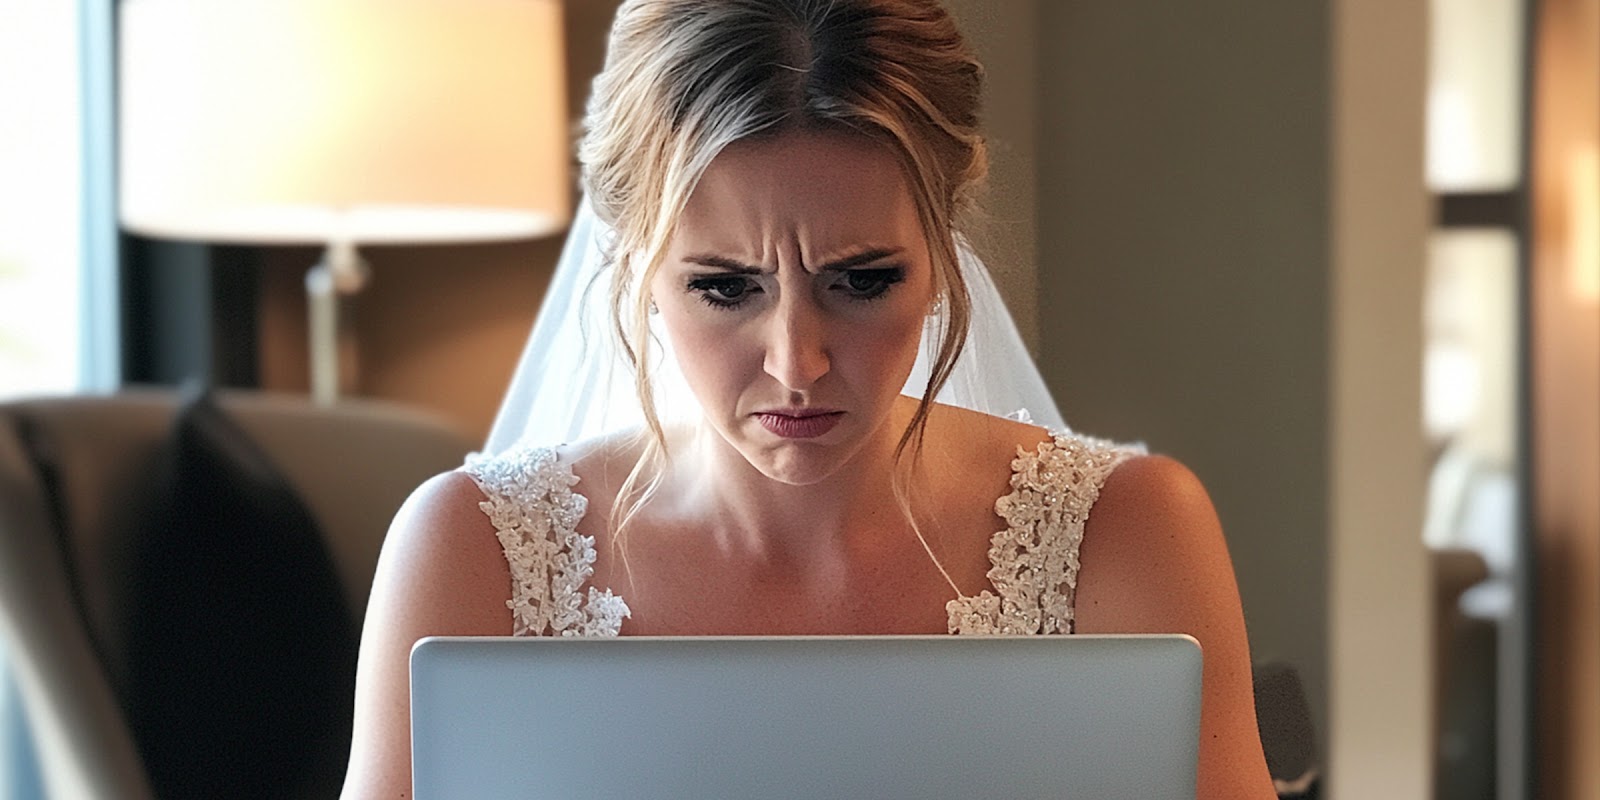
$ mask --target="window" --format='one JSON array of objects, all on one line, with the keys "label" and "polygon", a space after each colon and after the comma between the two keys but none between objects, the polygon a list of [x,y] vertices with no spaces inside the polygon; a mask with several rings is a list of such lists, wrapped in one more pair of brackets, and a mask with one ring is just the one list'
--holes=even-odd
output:
[{"label": "window", "polygon": [[1489,577],[1464,591],[1454,608],[1441,609],[1455,632],[1440,646],[1439,797],[1526,797],[1529,706],[1526,687],[1531,628],[1523,506],[1525,499],[1522,386],[1526,368],[1522,323],[1525,318],[1528,239],[1527,208],[1528,32],[1533,0],[1431,0],[1432,37],[1427,114],[1427,179],[1437,210],[1425,283],[1424,422],[1435,455],[1428,487],[1424,539],[1432,549],[1474,553]]},{"label": "window", "polygon": [[[111,1],[22,0],[0,4],[0,218],[0,401],[21,396],[113,388],[117,382],[118,334],[115,225],[112,220],[111,113]],[[0,638],[0,797],[32,798],[41,795],[30,742],[5,652],[6,642]]]},{"label": "window", "polygon": [[81,93],[77,10],[73,4],[34,0],[8,4],[0,12],[0,99],[7,110],[0,128],[0,251],[0,396],[75,390],[82,385],[82,224]]}]

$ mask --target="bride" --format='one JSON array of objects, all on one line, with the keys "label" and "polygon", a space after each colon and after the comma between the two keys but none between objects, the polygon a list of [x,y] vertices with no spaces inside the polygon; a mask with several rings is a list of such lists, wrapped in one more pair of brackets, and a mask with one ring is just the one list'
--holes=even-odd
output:
[{"label": "bride", "polygon": [[946,13],[932,0],[627,0],[616,15],[606,67],[594,85],[581,152],[586,200],[486,452],[421,486],[398,514],[384,547],[364,627],[347,798],[409,795],[408,650],[424,635],[960,634],[1191,633],[1204,648],[1200,797],[1273,797],[1255,725],[1249,656],[1235,580],[1217,518],[1199,481],[1179,463],[1067,430],[983,268],[959,233],[987,164],[977,116],[981,71]]}]

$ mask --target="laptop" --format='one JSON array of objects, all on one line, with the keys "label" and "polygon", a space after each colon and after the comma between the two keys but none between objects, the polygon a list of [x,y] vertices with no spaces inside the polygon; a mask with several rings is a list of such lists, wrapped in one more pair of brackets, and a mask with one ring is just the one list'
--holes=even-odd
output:
[{"label": "laptop", "polygon": [[677,637],[561,638],[437,637],[420,640],[411,653],[413,779],[415,800],[521,798],[677,800],[719,798],[1069,798],[1194,799],[1201,697],[1201,653],[1197,641],[1185,636],[1083,636],[1018,637]]}]

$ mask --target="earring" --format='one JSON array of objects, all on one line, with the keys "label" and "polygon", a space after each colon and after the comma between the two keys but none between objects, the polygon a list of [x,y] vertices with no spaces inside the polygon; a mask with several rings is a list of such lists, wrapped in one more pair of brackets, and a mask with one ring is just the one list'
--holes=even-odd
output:
[{"label": "earring", "polygon": [[944,308],[943,297],[939,296],[934,299],[929,308],[928,316],[933,317],[942,314]]},{"label": "earring", "polygon": [[659,310],[654,300],[650,300],[648,307],[648,313],[651,315],[655,315],[659,313]]}]

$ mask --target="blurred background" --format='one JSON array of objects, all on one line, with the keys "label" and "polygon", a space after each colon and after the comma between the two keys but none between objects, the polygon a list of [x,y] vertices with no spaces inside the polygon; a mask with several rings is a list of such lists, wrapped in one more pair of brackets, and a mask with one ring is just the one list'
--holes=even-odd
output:
[{"label": "blurred background", "polygon": [[[1210,489],[1228,535],[1257,662],[1288,664],[1304,686],[1325,797],[1526,799],[1600,797],[1600,0],[1229,0],[1211,3],[946,0],[986,64],[993,167],[982,228],[974,232],[1070,424],[1085,433],[1144,442],[1189,464]],[[473,170],[537,177],[538,197],[505,196],[524,215],[499,228],[404,227],[346,238],[311,225],[249,230],[129,217],[152,173],[128,171],[145,149],[210,130],[216,118],[255,109],[247,127],[273,146],[289,132],[341,126],[358,110],[332,102],[311,115],[234,84],[215,116],[150,101],[128,108],[132,69],[117,25],[140,0],[7,0],[0,16],[0,401],[204,380],[214,386],[291,395],[312,393],[320,334],[333,343],[334,402],[379,401],[428,412],[476,442],[487,433],[557,258],[575,183],[570,147],[616,0],[556,1],[558,26],[532,63],[495,66],[511,79],[503,93],[426,113],[464,128],[491,129],[538,107],[557,156],[511,154]],[[429,140],[403,124],[363,134],[370,152],[398,154],[407,177],[461,157],[429,146],[496,155],[493,142]],[[284,173],[263,144],[228,161],[180,168],[182,147],[149,162],[198,184],[234,169]],[[27,705],[14,690],[1,696],[3,765],[27,763]],[[163,68],[204,74],[242,49],[220,37]],[[308,268],[321,263],[353,285],[307,303]],[[18,798],[44,791],[22,766],[0,780]],[[317,170],[395,174],[375,162],[318,162]],[[270,81],[304,54],[266,53]],[[154,26],[179,46],[212,34]],[[337,63],[363,57],[356,29]],[[143,130],[152,114],[171,130]]]}]

